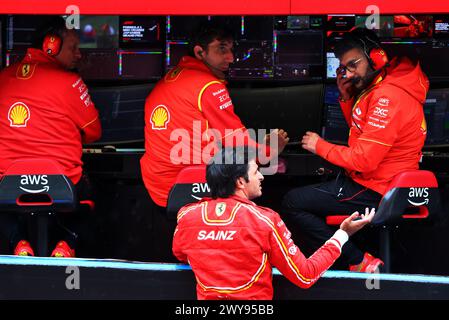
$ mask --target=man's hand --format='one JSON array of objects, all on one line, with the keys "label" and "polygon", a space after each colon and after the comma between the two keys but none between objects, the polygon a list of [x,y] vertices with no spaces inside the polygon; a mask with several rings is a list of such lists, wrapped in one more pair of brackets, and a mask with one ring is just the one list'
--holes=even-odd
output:
[{"label": "man's hand", "polygon": [[365,214],[361,214],[361,216],[357,211],[355,212],[341,223],[340,228],[344,231],[350,236],[361,229],[362,228],[367,224],[371,222],[375,214],[375,208],[371,208],[371,210],[368,208],[365,209]]},{"label": "man's hand", "polygon": [[271,132],[265,136],[265,145],[269,145],[271,140],[273,139],[273,140],[277,139],[278,145],[277,153],[278,155],[283,151],[289,140],[287,132],[282,129],[276,129]]},{"label": "man's hand", "polygon": [[307,131],[305,135],[303,137],[301,143],[303,148],[315,154],[316,152],[316,146],[317,142],[320,137],[318,134],[313,132]]},{"label": "man's hand", "polygon": [[343,74],[337,69],[337,86],[340,93],[342,99],[347,100],[351,99],[354,95],[354,89],[353,84],[351,78],[343,78]]}]

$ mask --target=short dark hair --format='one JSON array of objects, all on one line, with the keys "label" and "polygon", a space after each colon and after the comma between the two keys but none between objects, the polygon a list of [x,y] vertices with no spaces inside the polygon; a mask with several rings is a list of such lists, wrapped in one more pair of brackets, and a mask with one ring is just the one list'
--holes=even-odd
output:
[{"label": "short dark hair", "polygon": [[55,35],[63,39],[68,30],[66,26],[66,22],[64,18],[60,16],[46,16],[43,20],[38,27],[33,40],[32,47],[41,49],[44,39],[48,35]]},{"label": "short dark hair", "polygon": [[199,24],[193,31],[190,38],[189,45],[189,55],[194,57],[194,47],[197,45],[201,46],[205,50],[207,50],[208,45],[216,39],[220,41],[226,40],[233,41],[234,37],[233,32],[225,25],[221,25],[213,21],[208,20]]},{"label": "short dark hair", "polygon": [[210,188],[212,198],[227,198],[235,193],[236,189],[236,181],[242,176],[248,183],[249,179],[248,175],[249,163],[250,161],[256,159],[256,149],[251,147],[242,146],[240,147],[229,147],[221,149],[210,161],[206,168],[206,178],[208,185]]},{"label": "short dark hair", "polygon": [[366,28],[357,28],[349,32],[344,34],[343,39],[335,41],[335,52],[336,57],[340,59],[346,52],[355,48],[359,49],[367,55],[370,50],[374,48],[379,48],[381,47],[379,39],[374,31]]}]

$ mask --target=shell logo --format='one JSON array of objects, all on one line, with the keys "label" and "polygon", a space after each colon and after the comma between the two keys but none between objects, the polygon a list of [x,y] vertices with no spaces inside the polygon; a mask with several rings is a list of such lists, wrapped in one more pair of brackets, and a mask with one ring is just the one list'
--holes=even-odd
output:
[{"label": "shell logo", "polygon": [[29,109],[24,103],[20,102],[15,102],[10,108],[8,114],[8,118],[10,122],[10,126],[13,127],[26,127],[27,123],[27,122],[30,118],[30,111]]},{"label": "shell logo", "polygon": [[167,129],[167,126],[170,120],[170,114],[166,106],[162,105],[158,105],[153,111],[151,115],[150,120],[152,127],[153,130],[163,130]]},{"label": "shell logo", "polygon": [[421,130],[423,134],[426,134],[427,132],[427,126],[425,118],[423,118],[423,120],[421,124]]}]

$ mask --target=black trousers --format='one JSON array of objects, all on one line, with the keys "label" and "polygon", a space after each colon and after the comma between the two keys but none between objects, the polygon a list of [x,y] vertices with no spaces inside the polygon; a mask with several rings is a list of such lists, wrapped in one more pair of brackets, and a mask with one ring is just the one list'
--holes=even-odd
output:
[{"label": "black trousers", "polygon": [[[49,235],[50,251],[55,246],[58,241],[63,240],[67,242],[75,250],[79,242],[80,234],[81,236],[90,232],[89,223],[89,217],[90,213],[88,209],[80,207],[76,212],[56,215],[49,219]],[[13,251],[17,244],[21,240],[30,240],[30,233],[28,229],[28,219],[33,219],[28,214],[8,213],[0,213],[0,233],[3,237],[8,240],[10,251]],[[87,176],[83,175],[79,182],[75,186],[79,200],[88,200],[92,199],[93,193],[93,189]]]},{"label": "black trousers", "polygon": [[[365,187],[355,182],[343,173],[340,173],[335,180],[319,184],[297,188],[289,191],[283,199],[281,215],[293,235],[298,234],[302,240],[301,245],[305,245],[311,253],[318,249],[321,246],[334,234],[335,229],[325,223],[325,217],[329,215],[351,214],[357,210],[360,214],[365,213],[365,207],[377,208],[382,197],[380,194]],[[342,250],[342,257],[345,263],[352,265],[360,263],[363,259],[364,253],[359,249],[349,240],[344,246]]]},{"label": "black trousers", "polygon": [[158,231],[156,229],[153,235],[154,243],[153,248],[154,256],[153,260],[158,261],[172,263],[180,263],[174,256],[172,252],[172,246],[173,236],[175,229],[177,225],[177,221],[176,216],[172,217],[168,216],[166,207],[162,207],[158,205],[152,200],[150,195],[150,200],[153,206],[153,220],[158,227]]}]

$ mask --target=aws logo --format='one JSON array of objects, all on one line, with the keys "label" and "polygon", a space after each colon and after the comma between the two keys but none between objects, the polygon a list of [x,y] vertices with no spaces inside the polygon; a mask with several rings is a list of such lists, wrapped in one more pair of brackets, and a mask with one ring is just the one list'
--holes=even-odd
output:
[{"label": "aws logo", "polygon": [[419,202],[415,202],[408,199],[407,200],[411,205],[416,206],[421,206],[429,203],[429,199],[428,198],[429,194],[428,189],[430,188],[416,188],[412,187],[409,191],[409,198],[425,198],[423,201]]},{"label": "aws logo", "polygon": [[[192,195],[191,193],[192,198],[196,199],[197,200],[201,200],[203,195],[208,194],[206,195],[210,194],[210,189],[207,183],[194,183],[192,186]],[[201,197],[197,196],[198,195],[201,195]],[[194,194],[198,194],[196,195]]]},{"label": "aws logo", "polygon": [[390,101],[388,98],[382,97],[384,98],[379,98],[378,103],[380,106],[387,107],[389,105]]},{"label": "aws logo", "polygon": [[[48,185],[48,176],[46,175],[21,175],[20,183],[21,185],[19,188],[23,191],[30,193],[37,193],[48,192],[50,187]],[[42,185],[42,188],[38,189],[34,189],[34,187],[41,187]],[[28,188],[31,187],[32,189]]]}]

